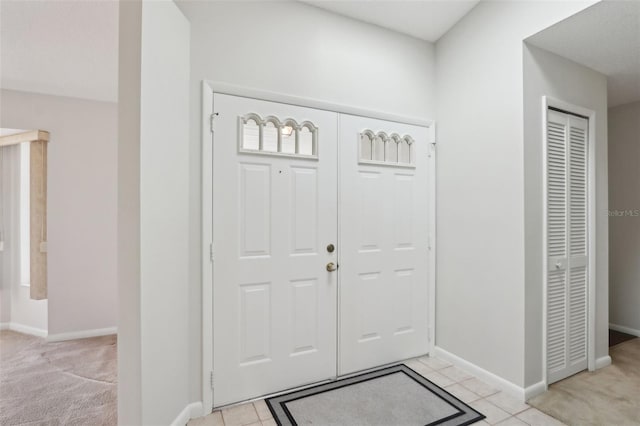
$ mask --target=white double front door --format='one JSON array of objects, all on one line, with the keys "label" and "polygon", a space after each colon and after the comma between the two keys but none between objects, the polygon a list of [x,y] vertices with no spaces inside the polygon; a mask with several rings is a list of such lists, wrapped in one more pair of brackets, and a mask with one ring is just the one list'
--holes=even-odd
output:
[{"label": "white double front door", "polygon": [[214,94],[215,125],[213,159],[213,245],[215,249],[213,299],[214,406],[220,406],[319,381],[426,353],[428,349],[428,230],[427,129],[419,127],[246,98]]}]

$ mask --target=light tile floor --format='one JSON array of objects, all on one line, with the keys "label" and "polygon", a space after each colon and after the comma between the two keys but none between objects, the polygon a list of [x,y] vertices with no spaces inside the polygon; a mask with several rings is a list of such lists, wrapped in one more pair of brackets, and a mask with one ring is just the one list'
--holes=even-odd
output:
[{"label": "light tile floor", "polygon": [[[476,425],[491,425],[510,426],[519,425],[542,426],[561,426],[565,424],[557,420],[519,400],[497,390],[466,372],[438,358],[424,357],[405,361],[406,365],[449,392],[487,417]],[[247,403],[215,411],[208,416],[192,419],[187,426],[275,426],[276,424],[265,402],[262,400],[251,403]]]}]

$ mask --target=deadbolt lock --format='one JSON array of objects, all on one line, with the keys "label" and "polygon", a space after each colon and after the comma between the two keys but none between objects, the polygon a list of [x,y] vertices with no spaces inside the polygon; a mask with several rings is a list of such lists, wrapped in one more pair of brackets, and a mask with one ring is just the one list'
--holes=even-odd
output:
[{"label": "deadbolt lock", "polygon": [[327,252],[332,253],[335,251],[335,246],[333,244],[329,244],[327,247]]},{"label": "deadbolt lock", "polygon": [[337,265],[332,262],[331,262],[326,265],[326,269],[328,272],[332,272],[337,270],[338,269],[338,265]]}]

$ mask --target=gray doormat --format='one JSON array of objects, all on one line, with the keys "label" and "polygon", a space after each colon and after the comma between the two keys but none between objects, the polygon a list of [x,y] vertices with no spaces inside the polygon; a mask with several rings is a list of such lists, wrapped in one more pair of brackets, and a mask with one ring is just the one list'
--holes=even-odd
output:
[{"label": "gray doormat", "polygon": [[397,365],[278,396],[265,400],[278,425],[352,426],[369,425],[392,426],[422,426],[427,425],[460,426],[472,424],[486,417],[405,365]]}]

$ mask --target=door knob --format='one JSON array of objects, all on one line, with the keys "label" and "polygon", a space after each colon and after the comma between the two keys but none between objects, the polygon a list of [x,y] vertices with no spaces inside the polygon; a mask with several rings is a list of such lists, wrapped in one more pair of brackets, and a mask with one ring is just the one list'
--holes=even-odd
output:
[{"label": "door knob", "polygon": [[332,272],[337,270],[338,269],[338,265],[337,265],[332,262],[331,262],[326,265],[326,269],[328,272]]},{"label": "door knob", "polygon": [[557,262],[555,265],[556,269],[560,269],[562,267],[562,263],[561,262]]}]

